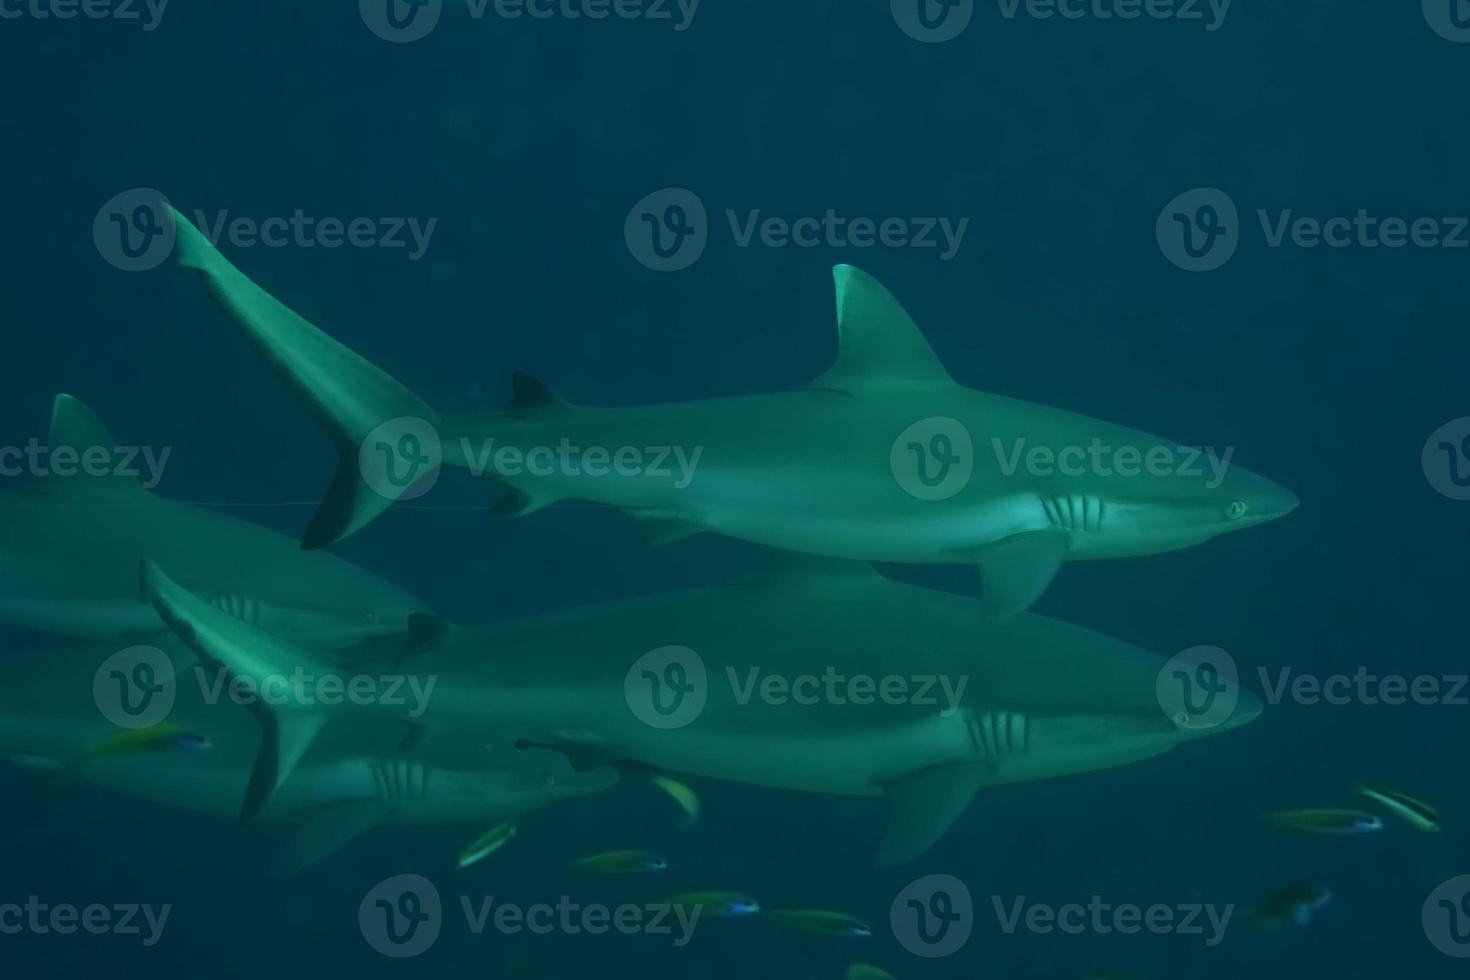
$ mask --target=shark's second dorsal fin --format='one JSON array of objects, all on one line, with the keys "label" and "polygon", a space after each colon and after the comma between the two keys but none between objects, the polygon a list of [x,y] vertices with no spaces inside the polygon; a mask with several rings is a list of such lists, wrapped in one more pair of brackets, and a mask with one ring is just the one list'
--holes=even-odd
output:
[{"label": "shark's second dorsal fin", "polygon": [[512,396],[501,412],[502,415],[521,417],[561,410],[571,407],[569,403],[560,397],[548,386],[535,377],[523,372],[515,372],[512,376]]},{"label": "shark's second dorsal fin", "polygon": [[[89,492],[100,490],[146,493],[135,468],[122,458],[118,445],[108,428],[92,410],[78,398],[67,394],[58,394],[54,401],[48,436],[48,448],[54,464],[53,472],[32,482],[30,486],[33,490],[48,493],[82,490]],[[58,449],[67,451],[73,459],[65,473],[56,455]]]},{"label": "shark's second dorsal fin", "polygon": [[952,385],[953,381],[910,316],[888,290],[870,276],[852,266],[843,264],[833,268],[836,297],[839,349],[836,364],[809,387],[842,391],[871,386],[925,386]]}]

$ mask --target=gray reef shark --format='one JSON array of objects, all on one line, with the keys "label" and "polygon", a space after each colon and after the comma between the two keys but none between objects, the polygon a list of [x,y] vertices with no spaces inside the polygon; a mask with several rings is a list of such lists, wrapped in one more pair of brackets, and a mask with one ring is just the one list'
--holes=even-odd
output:
[{"label": "gray reef shark", "polygon": [[[750,581],[576,610],[480,629],[421,622],[412,670],[439,678],[432,702],[416,721],[422,745],[437,752],[515,737],[515,744],[535,757],[565,757],[578,771],[595,772],[606,766],[651,768],[783,789],[890,799],[892,816],[879,861],[889,865],[911,858],[940,838],[981,788],[1110,768],[1154,757],[1188,741],[1238,727],[1257,716],[1261,703],[1247,691],[1233,691],[1233,710],[1207,724],[1166,708],[1158,686],[1167,661],[1138,647],[1032,613],[989,625],[978,621],[974,599],[897,583],[864,564],[779,553],[771,569]],[[161,614],[203,659],[247,681],[290,671],[313,655],[224,614],[150,565],[145,587]],[[345,713],[372,714],[376,709],[289,706],[260,714],[265,739],[249,806],[263,809],[322,730]]]},{"label": "gray reef shark", "polygon": [[[139,569],[145,554],[166,562],[192,588],[230,612],[273,632],[328,646],[344,646],[405,631],[410,615],[427,611],[425,604],[395,585],[327,553],[304,554],[295,541],[268,529],[153,494],[140,481],[104,424],[78,399],[62,394],[55,401],[47,449],[53,462],[70,452],[64,472],[59,464],[0,498],[0,623],[82,639],[120,642],[167,632],[162,622],[139,592]],[[74,461],[90,457],[87,467]]]},{"label": "gray reef shark", "polygon": [[[260,753],[261,729],[248,702],[255,694],[230,689],[169,634],[148,653],[174,669],[166,678],[171,705],[148,723],[208,739],[209,747],[194,751],[96,752],[96,747],[125,731],[101,711],[94,690],[108,697],[110,662],[118,648],[82,647],[0,658],[0,756],[28,769],[38,781],[89,783],[175,809],[220,817],[238,815]],[[403,730],[391,724],[346,722],[322,734],[257,816],[262,822],[296,828],[275,869],[284,873],[298,871],[326,857],[360,835],[377,827],[491,820],[532,811],[555,802],[599,792],[619,780],[615,769],[576,773],[565,760],[535,759],[505,743],[495,750],[479,744],[465,754],[468,765],[403,747]]]},{"label": "gray reef shark", "polygon": [[563,499],[590,501],[621,508],[642,523],[650,540],[661,543],[705,531],[824,557],[907,563],[972,563],[980,567],[986,616],[999,619],[1026,608],[1046,589],[1062,561],[1155,554],[1199,544],[1214,536],[1276,519],[1297,507],[1293,493],[1232,463],[1233,452],[1198,449],[1070,412],[965,388],[953,381],[902,306],[875,280],[848,265],[835,267],[839,349],[836,365],[802,390],[645,407],[593,408],[571,405],[531,378],[517,376],[512,401],[501,413],[447,418],[380,369],[310,324],[243,275],[182,216],[175,213],[179,262],[198,272],[209,294],[330,436],[341,456],[338,474],[302,539],[307,548],[323,547],[363,527],[442,463],[492,474],[512,488],[498,510],[524,515]]}]

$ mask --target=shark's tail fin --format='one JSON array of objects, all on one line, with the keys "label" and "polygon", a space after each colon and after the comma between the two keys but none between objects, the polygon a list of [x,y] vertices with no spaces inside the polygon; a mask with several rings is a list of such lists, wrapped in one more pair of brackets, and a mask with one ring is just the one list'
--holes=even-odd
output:
[{"label": "shark's tail fin", "polygon": [[150,560],[144,562],[142,572],[143,594],[174,633],[205,663],[223,670],[232,682],[243,681],[258,693],[247,702],[262,728],[261,746],[241,810],[241,822],[248,822],[258,815],[291,774],[331,715],[317,698],[303,697],[294,704],[287,698],[270,697],[281,704],[268,704],[262,695],[280,687],[285,678],[297,677],[296,671],[319,678],[331,675],[331,667],[300,649],[221,610],[178,584]]},{"label": "shark's tail fin", "polygon": [[321,548],[350,535],[372,521],[414,485],[414,480],[367,479],[364,446],[370,435],[390,423],[401,435],[434,430],[439,421],[434,409],[391,376],[307,321],[243,275],[181,213],[173,212],[180,265],[197,271],[208,293],[246,339],[285,382],[295,397],[328,435],[340,454],[339,466],[333,482],[302,538],[304,549]]}]

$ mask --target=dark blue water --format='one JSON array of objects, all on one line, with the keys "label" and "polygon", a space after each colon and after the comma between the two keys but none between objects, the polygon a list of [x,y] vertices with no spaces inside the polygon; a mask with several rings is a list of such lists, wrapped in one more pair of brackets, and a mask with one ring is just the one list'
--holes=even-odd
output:
[{"label": "dark blue water", "polygon": [[[491,411],[508,397],[511,371],[529,371],[577,403],[639,404],[793,388],[826,369],[835,351],[829,266],[850,260],[899,294],[960,382],[1217,447],[1297,491],[1303,506],[1284,521],[1161,558],[1069,565],[1036,608],[1166,654],[1202,643],[1228,649],[1246,672],[1463,674],[1467,505],[1437,492],[1420,459],[1426,438],[1467,409],[1465,173],[1469,47],[1428,27],[1452,5],[1235,4],[1219,27],[1177,18],[1040,18],[980,1],[966,30],[941,44],[914,40],[880,0],[701,4],[685,30],[656,19],[474,18],[452,0],[432,34],[407,44],[377,38],[351,3],[170,4],[152,31],[136,20],[38,17],[36,5],[0,0],[1,168],[9,191],[0,249],[4,341],[0,444],[42,435],[55,392],[81,395],[127,440],[176,447],[164,494],[217,505],[295,536],[332,471],[325,443],[291,398],[173,263],[135,274],[111,265],[92,236],[99,207],[129,188],[157,188],[182,209],[217,215],[438,219],[427,248],[224,247],[234,260],[289,303],[450,412]],[[511,850],[458,876],[451,857],[483,827],[384,831],[310,873],[284,882],[263,872],[284,838],[87,790],[37,800],[7,771],[0,839],[0,901],[173,903],[172,922],[153,949],[121,936],[0,935],[0,969],[13,976],[182,977],[339,976],[837,978],[857,958],[905,977],[1441,977],[1462,969],[1427,938],[1420,908],[1439,883],[1470,871],[1464,756],[1470,707],[1283,704],[1245,730],[1117,771],[985,792],[941,846],[899,871],[871,871],[881,805],[700,782],[708,814],[694,834],[674,838],[650,793],[636,784],[537,815]],[[567,507],[504,523],[476,511],[397,508],[337,550],[425,596],[450,620],[476,623],[720,580],[752,567],[752,548],[709,536],[651,551],[613,511]],[[565,855],[650,837],[705,884],[744,889],[777,904],[848,908],[877,926],[866,943],[819,943],[760,928],[712,930],[687,950],[639,937],[469,935],[460,923],[423,957],[401,963],[377,955],[358,932],[357,903],[384,876],[412,870],[462,893],[553,901],[568,890]],[[1024,895],[1037,902],[1242,903],[1296,878],[1321,882],[1336,895],[1308,929],[1232,929],[1213,949],[1198,936],[1003,933],[987,896]],[[737,245],[724,214],[970,219],[959,248]],[[1342,839],[1287,836],[1262,826],[1264,810],[1342,800],[1364,778],[1404,788],[1442,808],[1445,831]],[[907,883],[929,872],[963,877],[981,905],[975,938],[955,957],[926,962],[903,949],[887,929],[889,903]],[[709,246],[688,269],[659,273],[638,262],[623,234],[630,207],[666,187],[690,188],[709,210]],[[1206,273],[1172,264],[1155,225],[1170,200],[1199,187],[1218,188],[1237,206],[1234,256]],[[1356,217],[1435,219],[1439,244],[1272,245],[1261,219]],[[486,504],[484,485],[452,473],[432,499],[444,506]],[[974,583],[959,571],[917,567],[903,577],[961,591]],[[15,651],[53,642],[16,635]]]}]

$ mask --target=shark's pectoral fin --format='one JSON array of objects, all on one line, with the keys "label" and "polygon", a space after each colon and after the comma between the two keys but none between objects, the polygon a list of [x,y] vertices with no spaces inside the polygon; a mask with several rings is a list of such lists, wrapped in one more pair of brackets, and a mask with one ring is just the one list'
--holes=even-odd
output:
[{"label": "shark's pectoral fin", "polygon": [[[299,672],[304,676],[322,678],[334,674],[332,666],[287,642],[244,622],[182,587],[151,561],[144,561],[142,572],[143,593],[166,624],[202,661],[223,671],[231,681],[246,681],[255,692],[276,692]],[[294,703],[288,698],[269,698],[283,703],[273,706],[260,694],[248,700],[248,707],[262,727],[262,742],[240,815],[243,823],[255,818],[290,775],[330,716],[312,697]]]},{"label": "shark's pectoral fin", "polygon": [[673,543],[708,531],[706,527],[676,515],[671,515],[655,511],[642,511],[635,509],[629,509],[625,511],[635,520],[640,535],[644,542],[652,546],[659,546]]},{"label": "shark's pectoral fin", "polygon": [[1006,619],[1028,609],[1050,586],[1067,554],[1069,545],[1066,535],[1058,532],[1046,530],[1017,534],[972,552],[980,568],[983,607],[985,618],[990,621]]},{"label": "shark's pectoral fin", "polygon": [[834,268],[839,340],[839,351],[836,364],[809,387],[845,392],[869,386],[886,384],[950,386],[953,382],[917,326],[897,300],[876,279],[845,263]]},{"label": "shark's pectoral fin", "polygon": [[288,875],[297,873],[329,857],[363,834],[382,824],[392,813],[392,805],[380,800],[369,800],[335,805],[312,813],[303,820],[276,861],[274,869],[277,874]]},{"label": "shark's pectoral fin", "polygon": [[573,736],[554,736],[544,740],[520,739],[515,744],[515,748],[520,751],[544,750],[554,752],[565,757],[574,772],[580,774],[608,767],[630,772],[651,773],[661,772],[655,767],[624,757],[611,746],[594,738],[580,738]]},{"label": "shark's pectoral fin", "polygon": [[[438,416],[424,401],[376,366],[317,328],[242,274],[181,213],[173,212],[179,265],[196,271],[210,296],[252,346],[280,376],[294,396],[331,439],[341,458],[335,479],[303,536],[302,545],[309,550],[329,545],[366,525],[428,474],[419,471],[424,461],[435,456],[425,442],[437,439]],[[371,487],[365,480],[365,465],[385,468],[389,479],[377,479]],[[406,463],[410,474],[400,479],[399,471]]]},{"label": "shark's pectoral fin", "polygon": [[933,767],[889,783],[882,787],[890,803],[889,825],[876,859],[878,867],[891,867],[908,862],[922,854],[940,839],[963,813],[978,790],[985,782],[988,771],[985,766],[972,762]]}]

